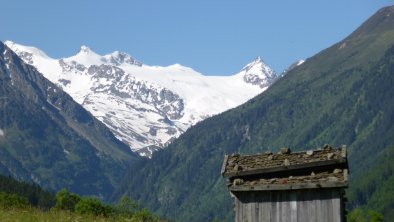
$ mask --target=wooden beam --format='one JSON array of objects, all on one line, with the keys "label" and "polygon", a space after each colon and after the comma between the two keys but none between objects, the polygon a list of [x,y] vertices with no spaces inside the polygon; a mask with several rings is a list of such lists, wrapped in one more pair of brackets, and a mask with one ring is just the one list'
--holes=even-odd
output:
[{"label": "wooden beam", "polygon": [[[347,163],[347,159],[345,158],[341,158],[343,159],[326,160],[322,161],[317,161],[311,162],[292,165],[286,166],[281,166],[269,168],[255,169],[233,172],[223,172],[223,166],[222,169],[222,174],[223,176],[228,178],[242,176],[261,174],[279,172],[281,172],[293,170],[310,168],[317,167],[342,164]],[[227,162],[227,158],[226,161],[224,164]]]},{"label": "wooden beam", "polygon": [[229,187],[230,192],[231,191],[263,191],[284,190],[290,190],[311,189],[332,188],[345,188],[348,186],[347,182],[342,182],[336,181],[338,182],[328,182],[312,183],[308,183],[286,184],[260,184],[252,186],[240,185],[235,186],[233,185]]},{"label": "wooden beam", "polygon": [[221,175],[223,176],[225,171],[228,159],[228,155],[225,155],[221,170]]},{"label": "wooden beam", "polygon": [[342,158],[346,158],[347,154],[347,150],[345,145],[344,147],[341,148],[341,154]]},{"label": "wooden beam", "polygon": [[344,181],[346,181],[347,183],[348,179],[348,169],[344,169],[343,172],[344,177]]}]

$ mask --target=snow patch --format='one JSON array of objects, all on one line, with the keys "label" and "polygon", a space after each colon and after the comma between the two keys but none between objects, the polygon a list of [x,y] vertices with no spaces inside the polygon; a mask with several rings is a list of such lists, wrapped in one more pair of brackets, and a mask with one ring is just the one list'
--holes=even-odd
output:
[{"label": "snow patch", "polygon": [[4,137],[5,135],[4,131],[1,129],[0,130],[0,136]]}]

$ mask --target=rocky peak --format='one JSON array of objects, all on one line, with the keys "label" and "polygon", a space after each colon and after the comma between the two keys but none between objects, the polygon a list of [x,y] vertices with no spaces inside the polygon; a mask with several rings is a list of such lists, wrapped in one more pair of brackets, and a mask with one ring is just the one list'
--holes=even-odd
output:
[{"label": "rocky peak", "polygon": [[123,52],[116,51],[112,53],[105,56],[104,57],[106,58],[107,62],[115,64],[115,65],[128,64],[140,66],[143,64],[132,57],[128,54]]},{"label": "rocky peak", "polygon": [[88,46],[84,45],[82,45],[79,50],[78,53],[78,54],[82,53],[83,54],[88,54],[92,52],[93,52]]},{"label": "rocky peak", "polygon": [[259,85],[261,88],[268,87],[277,77],[276,73],[267,65],[264,62],[261,58],[262,57],[258,57],[250,63],[245,66],[241,71],[243,78],[245,82],[250,83],[254,85]]},{"label": "rocky peak", "polygon": [[251,63],[247,64],[241,71],[248,71],[254,67],[256,66],[260,66],[264,63],[260,56],[258,56],[258,57],[254,59]]}]

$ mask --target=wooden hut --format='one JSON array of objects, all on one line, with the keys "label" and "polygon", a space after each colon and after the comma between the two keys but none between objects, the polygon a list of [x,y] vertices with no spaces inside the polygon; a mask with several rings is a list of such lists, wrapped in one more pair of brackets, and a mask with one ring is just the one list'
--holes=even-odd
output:
[{"label": "wooden hut", "polygon": [[308,151],[291,153],[289,148],[283,148],[276,154],[270,153],[242,156],[238,154],[226,155],[223,164],[221,174],[228,179],[228,188],[234,200],[235,222],[261,222],[265,221],[276,222],[340,222],[345,221],[345,203],[344,190],[347,186],[348,174],[348,168],[346,152],[346,147],[334,149],[328,145],[322,148]]}]

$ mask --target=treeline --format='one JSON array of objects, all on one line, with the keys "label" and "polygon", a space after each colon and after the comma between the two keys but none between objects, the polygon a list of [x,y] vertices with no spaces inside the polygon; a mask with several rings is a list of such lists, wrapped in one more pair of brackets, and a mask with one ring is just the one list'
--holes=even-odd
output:
[{"label": "treeline", "polygon": [[134,201],[129,198],[124,196],[119,200],[117,204],[113,205],[106,205],[101,202],[98,198],[92,197],[82,197],[74,193],[70,193],[67,189],[63,189],[56,194],[56,203],[53,209],[71,212],[80,215],[96,216],[109,218],[119,220],[127,219],[128,220],[142,222],[155,222],[166,221],[154,215],[147,209],[142,207]]},{"label": "treeline", "polygon": [[363,210],[360,208],[354,208],[347,216],[347,221],[350,222],[384,222],[382,214],[372,210]]},{"label": "treeline", "polygon": [[[102,203],[100,199],[93,197],[84,197],[70,192],[66,189],[62,189],[56,194],[43,190],[39,185],[18,181],[10,177],[0,175],[0,218],[5,218],[10,217],[11,220],[22,221],[27,218],[32,221],[39,220],[51,220],[54,218],[59,218],[67,217],[71,222],[75,218],[79,220],[81,217],[87,220],[112,221],[156,222],[167,221],[154,215],[147,209],[140,206],[139,204],[127,197],[121,197],[117,204],[111,205]],[[19,214],[22,209],[25,214]]]},{"label": "treeline", "polygon": [[43,189],[38,185],[30,183],[18,181],[10,177],[0,175],[0,192],[2,192],[2,197],[13,194],[19,197],[24,198],[33,206],[43,209],[48,209],[54,206],[55,202],[55,194],[47,191]]}]

